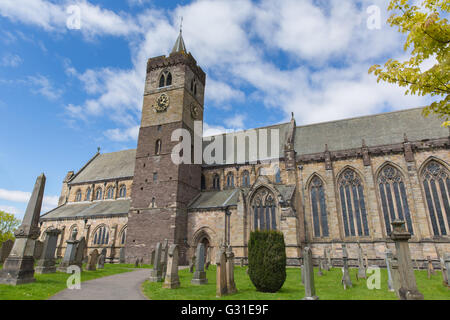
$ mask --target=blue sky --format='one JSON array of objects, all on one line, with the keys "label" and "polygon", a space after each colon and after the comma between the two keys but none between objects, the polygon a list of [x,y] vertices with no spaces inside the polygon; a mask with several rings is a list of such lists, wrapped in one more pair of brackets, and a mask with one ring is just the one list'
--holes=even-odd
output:
[{"label": "blue sky", "polygon": [[[146,62],[147,58],[169,53],[177,37],[180,17],[184,16],[183,33],[187,47],[207,74],[204,133],[211,134],[230,129],[246,129],[287,121],[293,111],[299,125],[421,106],[429,102],[428,98],[404,96],[403,90],[395,86],[376,82],[375,76],[366,74],[369,67],[376,63],[381,64],[391,57],[401,59],[406,57],[403,48],[404,37],[385,24],[388,15],[384,1],[259,0],[200,0],[196,1],[150,0],[97,1],[93,0],[0,0],[0,112],[2,123],[0,127],[0,209],[22,216],[36,178],[43,171],[47,177],[43,212],[56,205],[63,180],[68,170],[76,171],[96,153],[98,146],[104,152],[135,148],[140,117]],[[75,17],[66,10],[74,4],[80,9],[81,29],[68,29],[66,20]],[[380,28],[368,28],[367,21],[374,16],[379,8]]]}]

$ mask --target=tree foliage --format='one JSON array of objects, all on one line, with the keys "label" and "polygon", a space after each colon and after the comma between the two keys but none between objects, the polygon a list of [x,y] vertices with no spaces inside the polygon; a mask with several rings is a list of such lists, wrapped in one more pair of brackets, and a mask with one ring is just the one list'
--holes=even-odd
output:
[{"label": "tree foliage", "polygon": [[250,238],[248,246],[249,252],[248,256],[249,262],[249,275],[250,279],[258,291],[265,292],[277,292],[283,285],[286,279],[286,257],[284,237],[281,232],[271,231],[255,231],[250,233]]},{"label": "tree foliage", "polygon": [[16,219],[14,215],[1,211],[0,212],[0,244],[9,239],[13,240],[14,238],[14,232],[20,224],[20,220]]},{"label": "tree foliage", "polygon": [[[434,102],[423,110],[424,117],[434,113],[444,120],[443,126],[449,126],[450,104],[450,56],[449,52],[450,38],[450,26],[446,17],[450,10],[450,0],[421,0],[417,1],[403,0],[390,0],[388,10],[393,12],[387,21],[392,27],[397,26],[400,33],[408,34],[404,47],[405,51],[411,50],[411,57],[403,63],[393,59],[388,60],[383,67],[375,65],[368,70],[377,76],[379,81],[394,83],[407,88],[405,94],[429,95],[438,97],[438,101]],[[423,62],[435,61],[434,65],[428,70],[423,70]]]}]

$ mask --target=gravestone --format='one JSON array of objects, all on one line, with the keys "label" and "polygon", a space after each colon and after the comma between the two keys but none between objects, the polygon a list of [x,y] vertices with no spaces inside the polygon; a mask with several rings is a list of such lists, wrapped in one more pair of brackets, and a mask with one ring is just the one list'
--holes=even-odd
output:
[{"label": "gravestone", "polygon": [[211,253],[211,249],[209,246],[206,250],[206,257],[205,270],[208,270],[211,262],[210,251]]},{"label": "gravestone", "polygon": [[204,262],[205,256],[205,247],[203,243],[199,243],[197,247],[196,254],[196,259],[195,270],[193,278],[191,281],[192,284],[199,285],[207,284],[208,282],[207,278],[206,277],[206,273],[204,270],[205,260]]},{"label": "gravestone", "polygon": [[168,254],[167,270],[165,278],[165,281],[162,288],[175,289],[180,287],[180,283],[178,273],[178,258],[179,260],[178,246],[174,244],[169,247]]},{"label": "gravestone", "polygon": [[85,237],[82,237],[77,245],[75,257],[73,264],[78,266],[81,268],[83,263],[85,250],[86,248],[86,242]]},{"label": "gravestone", "polygon": [[400,299],[400,295],[399,290],[401,286],[400,277],[399,273],[398,260],[397,260],[394,255],[391,260],[392,277],[393,287],[394,290],[398,298]]},{"label": "gravestone", "polygon": [[434,268],[432,262],[431,257],[429,256],[427,256],[427,273],[428,279],[431,279],[431,276],[435,274]]},{"label": "gravestone", "polygon": [[366,271],[369,267],[368,256],[366,253],[364,256],[365,264]]},{"label": "gravestone", "polygon": [[320,256],[318,259],[319,263],[318,264],[318,276],[322,276],[323,275],[322,268],[322,259]]},{"label": "gravestone", "polygon": [[448,281],[447,282],[447,286],[450,287],[450,253],[448,253],[444,255],[444,260],[446,272]]},{"label": "gravestone", "polygon": [[328,268],[327,272],[328,271],[333,267],[332,263],[331,254],[331,248],[329,247],[327,248],[328,252],[328,261],[327,266],[328,264]]},{"label": "gravestone", "polygon": [[144,263],[144,259],[142,257],[140,260],[140,267],[143,267]]},{"label": "gravestone", "polygon": [[139,258],[137,258],[135,262],[135,268],[138,268],[139,266]]},{"label": "gravestone", "polygon": [[390,237],[395,242],[396,250],[396,254],[398,262],[398,268],[400,284],[399,294],[401,300],[424,300],[423,294],[418,291],[411,259],[408,241],[411,237],[411,234],[406,230],[404,221],[396,220],[391,223],[393,230]]},{"label": "gravestone", "polygon": [[244,258],[241,258],[240,261],[240,267],[244,267]]},{"label": "gravestone", "polygon": [[344,287],[344,290],[346,290],[348,286],[349,287],[351,288],[352,287],[352,283],[349,272],[348,259],[348,255],[346,247],[346,245],[342,244],[343,264],[343,268],[342,269],[343,273],[343,277],[341,281]]},{"label": "gravestone", "polygon": [[105,257],[106,260],[107,254],[107,249],[105,248],[103,248],[100,253],[101,255],[102,253]]},{"label": "gravestone", "polygon": [[76,240],[77,235],[77,232],[75,228],[73,231],[70,239],[66,241],[67,246],[66,247],[65,253],[63,258],[57,269],[57,271],[63,272],[66,273],[68,267],[74,264],[77,248],[79,242],[80,241]]},{"label": "gravestone", "polygon": [[99,258],[99,254],[97,249],[94,249],[89,255],[88,261],[85,268],[86,271],[96,271],[96,268],[97,262]]},{"label": "gravestone", "polygon": [[328,261],[327,248],[324,248],[324,255],[323,264],[322,266],[324,270],[329,271],[330,269],[328,263]]},{"label": "gravestone", "polygon": [[304,264],[305,259],[303,259],[303,265],[300,266],[301,272],[301,282],[304,286],[305,282],[305,271]]},{"label": "gravestone", "polygon": [[366,270],[364,264],[362,247],[358,242],[358,268],[357,279],[366,279]]},{"label": "gravestone", "polygon": [[189,267],[189,271],[190,273],[194,273],[194,270],[196,258],[194,254],[191,259],[191,261]]},{"label": "gravestone", "polygon": [[167,269],[168,251],[169,248],[168,239],[165,239],[164,242],[162,249],[162,260],[161,264],[162,272],[162,277],[164,280],[166,273]]},{"label": "gravestone", "polygon": [[227,292],[228,294],[232,294],[237,292],[237,290],[234,278],[234,254],[232,251],[232,247],[228,246],[226,250],[226,266],[227,286]]},{"label": "gravestone", "polygon": [[39,221],[43,198],[46,178],[44,174],[38,177],[34,186],[32,194],[28,203],[24,217],[20,226],[14,233],[16,239],[9,255],[4,263],[3,268],[0,272],[0,284],[18,285],[35,282],[34,273],[34,259],[33,255],[34,251],[35,243],[40,234]]},{"label": "gravestone", "polygon": [[41,258],[43,250],[44,242],[37,240],[35,242],[35,246],[33,256],[35,260],[37,260]]},{"label": "gravestone", "polygon": [[445,264],[445,261],[443,257],[440,257],[440,262],[442,274],[443,280],[443,284],[444,286],[448,286],[449,285],[447,272]]},{"label": "gravestone", "polygon": [[121,264],[125,264],[126,260],[125,249],[125,247],[121,247],[123,248],[120,248],[119,255],[119,263]]},{"label": "gravestone", "polygon": [[56,271],[55,253],[56,251],[58,237],[61,231],[57,229],[50,229],[45,232],[45,240],[43,244],[42,254],[37,263],[36,273],[41,274],[55,273]]},{"label": "gravestone", "polygon": [[153,265],[154,265],[155,261],[155,249],[152,249],[151,254],[151,259],[150,264]]},{"label": "gravestone", "polygon": [[98,258],[97,265],[97,269],[104,269],[104,266],[106,258],[104,254],[102,253],[101,253]]},{"label": "gravestone", "polygon": [[161,243],[158,242],[155,249],[155,262],[151,271],[149,281],[152,282],[161,282],[163,278],[162,279],[161,259],[161,252],[162,248],[161,247]]},{"label": "gravestone", "polygon": [[305,248],[303,252],[304,266],[304,270],[305,276],[304,274],[305,297],[301,300],[319,300],[319,299],[316,295],[315,291],[314,276],[314,272],[311,249],[309,247],[305,247]]},{"label": "gravestone", "polygon": [[388,290],[390,291],[394,291],[393,277],[392,266],[392,259],[393,257],[392,252],[390,249],[386,249],[385,257],[385,261],[387,269],[388,277]]},{"label": "gravestone", "polygon": [[9,239],[4,242],[3,243],[1,248],[0,249],[0,263],[4,263],[4,262],[8,257],[11,251],[14,244],[14,241]]},{"label": "gravestone", "polygon": [[217,252],[216,259],[216,297],[222,297],[222,296],[227,294],[228,290],[227,289],[227,284],[226,263],[226,253],[223,247],[220,247]]}]

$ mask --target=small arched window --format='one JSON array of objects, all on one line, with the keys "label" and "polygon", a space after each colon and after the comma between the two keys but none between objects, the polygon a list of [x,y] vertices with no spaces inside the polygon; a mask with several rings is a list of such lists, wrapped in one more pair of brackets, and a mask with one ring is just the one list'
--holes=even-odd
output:
[{"label": "small arched window", "polygon": [[153,197],[151,203],[151,208],[156,208],[156,199],[157,198]]},{"label": "small arched window", "polygon": [[127,193],[126,186],[124,185],[123,184],[120,188],[119,193],[119,197],[121,198],[125,198]]},{"label": "small arched window", "polygon": [[121,235],[120,239],[120,243],[121,245],[125,245],[126,241],[127,228],[124,228]]},{"label": "small arched window", "polygon": [[157,155],[157,156],[161,154],[162,146],[162,142],[159,138],[156,142],[155,147],[155,155]]},{"label": "small arched window", "polygon": [[329,235],[327,219],[326,202],[324,189],[322,181],[319,177],[315,176],[312,180],[310,184],[310,193],[311,205],[313,220],[314,237],[328,237]]},{"label": "small arched window", "polygon": [[96,231],[94,235],[94,239],[93,241],[94,245],[107,245],[109,242],[109,231],[107,227],[103,225],[104,226],[100,226]]},{"label": "small arched window", "polygon": [[161,88],[165,86],[165,76],[163,73],[160,78],[159,87]]},{"label": "small arched window", "polygon": [[80,202],[82,198],[82,195],[81,190],[78,190],[76,193],[75,201],[78,202]]},{"label": "small arched window", "polygon": [[275,183],[279,183],[283,182],[281,180],[281,171],[279,167],[277,167],[279,166],[275,167]]},{"label": "small arched window", "polygon": [[172,84],[172,77],[171,73],[168,73],[167,76],[166,82],[166,86],[171,86]]},{"label": "small arched window", "polygon": [[95,195],[95,199],[98,200],[102,200],[103,196],[102,189],[100,188],[99,187],[96,191]]},{"label": "small arched window", "polygon": [[107,199],[112,199],[114,198],[114,194],[115,188],[113,187],[109,187],[107,193]]},{"label": "small arched window", "polygon": [[88,188],[86,192],[86,196],[85,200],[88,201],[92,200],[91,199],[91,188]]},{"label": "small arched window", "polygon": [[201,178],[201,190],[205,190],[206,188],[206,180],[204,175],[202,173]]},{"label": "small arched window", "polygon": [[234,188],[234,176],[232,172],[229,172],[227,175],[227,187],[230,188]]},{"label": "small arched window", "polygon": [[250,186],[250,176],[248,171],[247,170],[243,172],[242,179],[242,187],[244,187],[245,188]]},{"label": "small arched window", "polygon": [[216,190],[220,190],[220,176],[217,174],[215,174],[213,180],[213,189]]}]

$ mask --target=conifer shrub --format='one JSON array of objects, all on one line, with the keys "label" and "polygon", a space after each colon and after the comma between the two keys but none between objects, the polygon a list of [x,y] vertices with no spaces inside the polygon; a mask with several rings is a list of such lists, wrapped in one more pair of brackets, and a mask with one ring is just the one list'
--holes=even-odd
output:
[{"label": "conifer shrub", "polygon": [[281,232],[273,231],[251,231],[248,247],[248,263],[249,267],[248,272],[250,279],[258,291],[274,293],[281,289],[286,279],[286,255],[284,237]]}]

